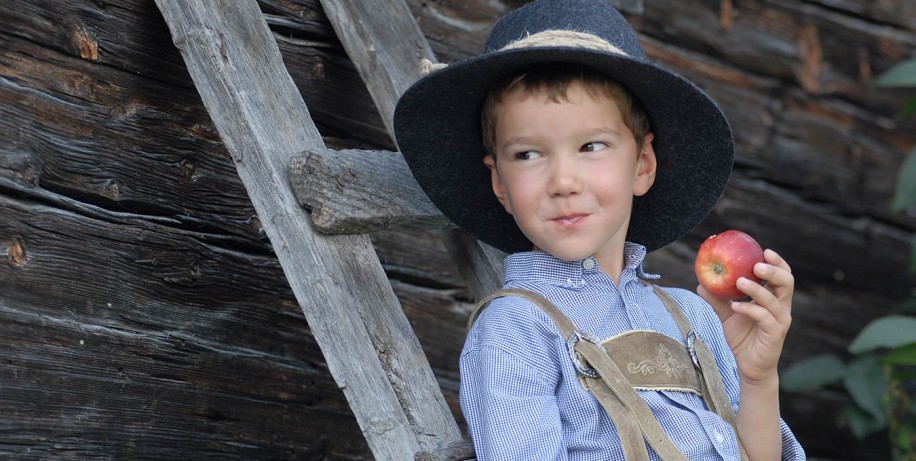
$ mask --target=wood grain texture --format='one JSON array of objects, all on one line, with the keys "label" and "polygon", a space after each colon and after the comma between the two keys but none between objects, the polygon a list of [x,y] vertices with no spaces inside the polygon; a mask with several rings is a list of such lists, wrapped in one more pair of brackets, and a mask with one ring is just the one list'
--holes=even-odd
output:
[{"label": "wood grain texture", "polygon": [[[368,459],[372,456],[310,333],[231,159],[201,101],[155,4],[147,0],[0,0],[0,161],[0,196],[27,208],[21,213],[0,205],[0,321],[12,325],[0,339],[5,361],[0,361],[0,419],[7,422],[0,434],[0,456],[18,459]],[[797,280],[793,327],[787,340],[782,366],[811,353],[841,353],[861,325],[893,308],[912,285],[906,274],[908,246],[916,216],[890,213],[886,206],[897,169],[916,141],[914,122],[895,118],[908,91],[872,88],[869,81],[896,61],[913,55],[914,36],[907,24],[910,0],[854,1],[657,1],[646,2],[644,14],[629,16],[653,59],[688,76],[712,94],[727,113],[739,142],[735,186],[707,221],[682,241],[649,255],[646,270],[663,274],[665,285],[696,287],[690,264],[702,237],[732,226],[751,232],[791,259]],[[393,151],[394,147],[364,84],[316,0],[266,0],[259,3],[289,71],[328,147]],[[436,232],[385,232],[370,236],[456,417],[457,360],[464,320],[451,324],[472,297]],[[834,389],[820,394],[781,396],[782,412],[813,458],[886,460],[886,441],[880,435],[860,443],[834,421],[848,398]],[[520,1],[473,0],[441,2],[410,0],[409,5],[439,61],[448,62],[479,52],[490,24]],[[105,357],[77,342],[88,338],[77,325],[101,325],[142,334],[122,336],[118,346],[132,353]],[[212,341],[194,353],[195,366],[172,365],[167,354],[154,352],[166,343],[146,340],[157,332]],[[117,366],[141,375],[147,367],[176,381],[152,380],[122,390],[104,386]],[[813,68],[813,53],[802,54],[798,38],[807,30],[807,50],[821,49],[819,90],[812,94],[798,83],[795,66]],[[233,418],[185,410],[189,395]],[[275,405],[247,397],[260,387],[286,400]],[[193,387],[227,386],[217,396],[194,394]],[[33,210],[36,204],[75,218],[59,220]],[[70,319],[74,328],[49,330],[50,319]],[[262,351],[257,370],[240,352]],[[289,366],[316,371],[314,382]],[[216,375],[222,383],[207,383],[200,373]],[[98,215],[83,226],[84,208]],[[17,313],[40,313],[24,324]],[[34,369],[32,381],[15,378]]]},{"label": "wood grain texture", "polygon": [[218,4],[161,0],[156,1],[172,32],[173,42],[182,52],[196,86],[227,147],[294,292],[301,305],[336,382],[342,388],[376,459],[407,459],[424,446],[457,438],[458,430],[419,345],[403,313],[366,236],[325,237],[314,233],[303,210],[298,205],[286,179],[290,156],[303,150],[325,147],[290,76],[284,68],[277,47],[254,1]]},{"label": "wood grain texture", "polygon": [[[0,241],[21,244],[21,265],[0,261],[0,343],[4,352],[0,365],[3,407],[0,457],[10,459],[307,459],[333,456],[342,459],[366,459],[367,448],[350,411],[327,367],[273,255],[232,246],[221,236],[174,226],[147,216],[107,211],[46,192],[20,186],[0,177]],[[302,432],[312,434],[310,442],[302,442]]]},{"label": "wood grain texture", "polygon": [[317,231],[327,234],[359,234],[391,229],[399,230],[446,229],[455,227],[430,201],[415,180],[402,156],[398,152],[359,150],[315,150],[303,153],[290,160],[289,179],[299,203],[309,211],[312,223]]}]

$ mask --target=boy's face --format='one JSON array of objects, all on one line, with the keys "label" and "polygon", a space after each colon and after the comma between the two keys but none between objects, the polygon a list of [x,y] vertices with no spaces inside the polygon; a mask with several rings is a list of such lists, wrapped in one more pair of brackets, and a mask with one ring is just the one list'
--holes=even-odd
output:
[{"label": "boy's face", "polygon": [[634,196],[646,193],[654,181],[656,165],[651,133],[646,135],[641,152],[637,152],[636,140],[624,123],[616,103],[605,96],[591,94],[580,82],[571,82],[567,92],[568,100],[550,101],[541,91],[515,90],[506,94],[496,108],[495,156],[487,156],[484,161],[491,171],[493,189],[496,196],[535,247],[564,260],[578,260],[594,255],[604,270],[619,270]]}]

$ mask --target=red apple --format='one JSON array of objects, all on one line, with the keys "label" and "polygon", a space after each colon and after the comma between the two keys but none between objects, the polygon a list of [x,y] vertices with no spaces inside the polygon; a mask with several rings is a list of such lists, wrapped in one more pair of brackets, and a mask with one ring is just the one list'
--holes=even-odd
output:
[{"label": "red apple", "polygon": [[721,233],[710,236],[702,243],[698,251],[695,263],[695,270],[698,281],[708,292],[719,299],[728,300],[744,298],[748,296],[736,288],[736,282],[740,276],[757,282],[761,281],[753,273],[753,268],[756,263],[764,261],[762,248],[752,237],[743,232],[735,230],[728,230]]}]

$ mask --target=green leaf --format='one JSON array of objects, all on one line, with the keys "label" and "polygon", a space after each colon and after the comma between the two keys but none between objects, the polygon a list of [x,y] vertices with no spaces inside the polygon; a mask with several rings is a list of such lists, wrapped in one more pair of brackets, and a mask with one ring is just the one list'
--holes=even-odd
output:
[{"label": "green leaf", "polygon": [[903,87],[916,86],[916,57],[897,64],[874,80],[875,85],[881,87]]},{"label": "green leaf", "polygon": [[904,103],[903,109],[902,109],[901,113],[903,117],[909,116],[916,115],[916,97],[908,98]]},{"label": "green leaf", "polygon": [[805,358],[794,363],[781,373],[780,380],[781,388],[788,392],[800,392],[822,388],[830,384],[838,382],[843,378],[847,366],[837,357],[831,354],[822,354]]},{"label": "green leaf", "polygon": [[[912,382],[916,382],[916,370],[910,367],[899,367],[894,369],[891,378],[892,381],[896,381],[897,384],[904,383]],[[913,415],[916,415],[916,407],[914,407]],[[913,402],[916,404],[916,401]]]},{"label": "green leaf", "polygon": [[886,423],[886,416],[882,401],[887,385],[885,376],[882,368],[873,356],[863,356],[855,359],[848,366],[844,384],[851,398],[856,405],[874,419],[882,423]]},{"label": "green leaf", "polygon": [[[909,297],[905,298],[897,308],[897,312],[904,314],[916,314],[916,290],[914,290]],[[916,240],[913,241],[916,243]]]},{"label": "green leaf", "polygon": [[910,244],[910,266],[909,270],[911,274],[916,274],[916,233],[912,237]]},{"label": "green leaf", "polygon": [[916,344],[910,344],[892,350],[883,357],[880,361],[882,364],[889,365],[916,365]]},{"label": "green leaf", "polygon": [[916,317],[900,315],[890,315],[876,319],[864,327],[848,347],[849,352],[858,355],[879,348],[895,348],[916,342]]},{"label": "green leaf", "polygon": [[906,158],[901,166],[898,174],[894,194],[890,206],[891,210],[895,212],[901,212],[910,207],[916,206],[916,149],[913,149]]},{"label": "green leaf", "polygon": [[913,453],[916,448],[916,432],[913,427],[903,424],[896,428],[896,433],[893,437],[896,444],[896,449],[903,453]]},{"label": "green leaf", "polygon": [[876,420],[860,409],[851,405],[844,408],[841,414],[841,416],[849,425],[852,432],[857,439],[862,439],[871,434],[882,430],[887,426],[886,422]]}]

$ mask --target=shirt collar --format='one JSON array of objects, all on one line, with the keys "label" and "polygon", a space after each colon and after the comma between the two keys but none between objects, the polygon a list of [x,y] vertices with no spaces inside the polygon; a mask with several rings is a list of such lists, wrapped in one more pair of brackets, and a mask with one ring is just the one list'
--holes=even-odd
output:
[{"label": "shirt collar", "polygon": [[[523,282],[531,282],[546,283],[559,286],[576,287],[584,284],[584,278],[586,274],[599,272],[598,262],[593,256],[580,260],[568,261],[562,260],[542,251],[531,251],[511,254],[504,260],[505,276],[507,284]],[[644,246],[626,241],[624,249],[624,272],[629,272],[636,277],[646,279],[656,279],[661,276],[646,273],[643,268],[643,262],[647,252]]]}]

